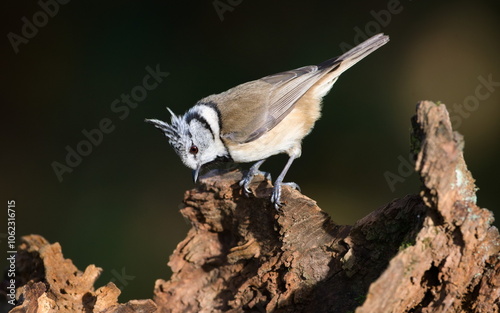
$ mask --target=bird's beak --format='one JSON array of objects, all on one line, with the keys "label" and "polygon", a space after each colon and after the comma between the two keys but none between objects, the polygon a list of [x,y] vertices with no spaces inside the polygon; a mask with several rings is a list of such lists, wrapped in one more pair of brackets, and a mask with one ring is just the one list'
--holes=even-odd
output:
[{"label": "bird's beak", "polygon": [[197,183],[198,179],[199,173],[201,166],[199,166],[194,170],[192,171],[192,175],[194,183]]}]

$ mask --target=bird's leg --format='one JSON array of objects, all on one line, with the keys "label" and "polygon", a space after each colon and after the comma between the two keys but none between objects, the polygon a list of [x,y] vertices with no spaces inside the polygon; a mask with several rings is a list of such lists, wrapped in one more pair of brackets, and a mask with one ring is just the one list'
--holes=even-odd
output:
[{"label": "bird's leg", "polygon": [[259,174],[263,175],[267,180],[271,180],[271,176],[270,173],[260,171],[259,169],[261,165],[265,162],[265,159],[259,161],[252,165],[247,173],[239,183],[239,185],[244,188],[243,189],[244,194],[248,196],[251,192],[249,188],[250,185],[253,179],[253,177]]},{"label": "bird's leg", "polygon": [[291,165],[297,156],[295,155],[291,155],[284,168],[276,180],[274,184],[274,186],[271,198],[271,202],[274,203],[275,208],[278,209],[282,206],[280,199],[281,197],[281,186],[283,185],[287,185],[292,187],[293,188],[300,190],[299,186],[295,183],[291,182],[286,183],[282,183],[285,176]]}]

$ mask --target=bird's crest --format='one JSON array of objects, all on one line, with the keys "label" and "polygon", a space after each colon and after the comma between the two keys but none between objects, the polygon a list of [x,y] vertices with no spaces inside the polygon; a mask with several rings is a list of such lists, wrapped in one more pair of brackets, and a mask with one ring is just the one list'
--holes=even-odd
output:
[{"label": "bird's crest", "polygon": [[186,142],[188,142],[190,135],[189,126],[186,122],[182,116],[178,116],[173,113],[168,107],[167,109],[171,115],[171,124],[155,119],[146,119],[145,121],[153,125],[157,128],[161,130],[168,139],[169,143],[175,150],[180,151],[184,147]]}]

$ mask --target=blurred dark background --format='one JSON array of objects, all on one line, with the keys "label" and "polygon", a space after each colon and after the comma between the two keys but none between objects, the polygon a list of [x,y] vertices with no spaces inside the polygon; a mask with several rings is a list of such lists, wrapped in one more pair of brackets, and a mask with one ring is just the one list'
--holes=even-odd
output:
[{"label": "blurred dark background", "polygon": [[[409,121],[419,100],[441,101],[447,105],[457,130],[465,136],[465,158],[479,188],[478,205],[500,212],[497,201],[500,151],[500,86],[480,87],[480,95],[476,91],[482,80],[500,82],[500,7],[497,1],[361,1],[340,3],[331,1],[257,1],[218,0],[201,2],[183,1],[74,1],[59,5],[58,12],[44,20],[40,3],[33,1],[4,1],[1,19],[3,23],[1,93],[1,192],[5,213],[9,199],[16,200],[16,235],[41,234],[50,241],[61,243],[65,257],[71,258],[81,271],[90,263],[105,269],[96,288],[112,280],[123,289],[122,300],[152,297],[155,278],[169,279],[168,257],[189,228],[179,212],[185,190],[193,187],[190,170],[184,167],[165,139],[157,130],[143,122],[145,118],[170,119],[166,106],[181,114],[202,97],[269,74],[320,62],[342,53],[342,49],[378,32],[390,34],[391,42],[345,73],[325,99],[322,117],[304,143],[302,156],[293,166],[286,179],[299,183],[304,194],[312,198],[339,223],[350,224],[392,199],[418,192],[419,184],[416,174],[397,170],[409,160]],[[95,130],[106,117],[114,127],[71,172],[63,173],[60,182],[53,169],[53,162],[65,163],[67,145],[74,150],[85,138],[82,130]],[[140,93],[147,67],[154,68],[170,74],[145,95]],[[131,92],[142,98],[126,117],[123,102],[113,109],[112,102]],[[262,167],[277,176],[287,158],[279,155]],[[6,252],[5,214],[1,213],[2,253]],[[23,37],[23,25],[34,20],[39,26],[36,34],[25,26],[29,38]],[[400,177],[390,185],[386,176],[392,174]]]}]

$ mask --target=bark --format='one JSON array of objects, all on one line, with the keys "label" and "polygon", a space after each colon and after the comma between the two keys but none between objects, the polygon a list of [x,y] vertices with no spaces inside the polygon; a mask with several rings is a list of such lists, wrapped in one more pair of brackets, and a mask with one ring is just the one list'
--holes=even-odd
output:
[{"label": "bark", "polygon": [[93,284],[101,270],[91,264],[82,274],[70,261],[63,258],[58,244],[50,244],[38,236],[25,237],[19,250],[18,271],[22,278],[18,285],[19,306],[11,312],[49,312],[48,308],[64,312],[200,312],[500,312],[500,237],[497,229],[492,226],[493,216],[491,211],[477,207],[474,181],[463,160],[463,137],[452,130],[446,106],[425,101],[417,104],[417,114],[413,117],[412,150],[415,155],[416,169],[422,179],[422,189],[419,195],[409,195],[391,202],[358,221],[353,226],[336,224],[311,199],[285,186],[283,192],[284,206],[278,212],[269,202],[271,184],[262,177],[257,177],[252,187],[254,195],[250,197],[243,196],[237,182],[241,179],[241,172],[209,172],[195,189],[185,192],[185,206],[180,212],[193,224],[186,237],[177,247],[169,261],[173,274],[169,281],[158,280],[154,286],[155,300],[139,300],[117,304],[119,289],[111,283],[94,291]]},{"label": "bark", "polygon": [[152,300],[132,300],[124,304],[118,304],[119,288],[111,282],[95,291],[93,285],[103,270],[93,265],[89,265],[83,272],[78,270],[69,259],[64,259],[62,254],[61,247],[58,243],[51,244],[39,235],[30,235],[22,238],[16,259],[16,277],[17,295],[18,305],[9,312],[14,313],[91,312],[114,313],[127,313],[138,312],[147,313],[156,311],[156,306]]}]

